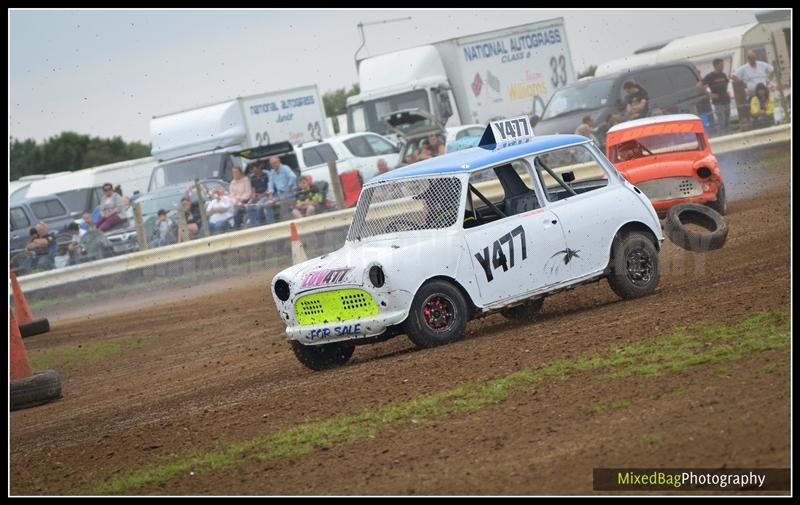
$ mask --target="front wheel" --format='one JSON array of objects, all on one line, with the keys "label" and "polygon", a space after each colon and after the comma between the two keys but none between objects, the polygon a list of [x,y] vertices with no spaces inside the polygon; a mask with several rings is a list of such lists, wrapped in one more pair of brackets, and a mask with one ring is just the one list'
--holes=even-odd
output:
[{"label": "front wheel", "polygon": [[434,280],[423,285],[419,290],[413,300],[405,326],[405,332],[413,343],[420,348],[428,348],[450,343],[463,337],[469,315],[467,301],[459,289],[451,283],[443,280]]},{"label": "front wheel", "polygon": [[616,238],[612,248],[611,271],[608,277],[608,281],[611,288],[618,296],[624,299],[638,298],[652,293],[656,288],[660,275],[658,251],[653,240],[649,235],[638,232],[632,232]]},{"label": "front wheel", "polygon": [[292,350],[299,361],[304,365],[312,370],[319,371],[344,365],[352,357],[355,347],[352,343],[338,342],[316,345],[304,345],[296,341],[291,341]]}]

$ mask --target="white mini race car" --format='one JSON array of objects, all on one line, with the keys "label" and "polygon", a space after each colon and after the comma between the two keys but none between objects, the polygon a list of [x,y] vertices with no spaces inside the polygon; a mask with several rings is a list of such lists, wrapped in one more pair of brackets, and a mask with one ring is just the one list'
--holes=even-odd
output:
[{"label": "white mini race car", "polygon": [[272,294],[298,360],[315,371],[347,363],[356,345],[377,342],[404,333],[420,348],[448,344],[462,337],[469,319],[498,311],[510,318],[534,319],[547,295],[605,278],[618,296],[629,299],[653,293],[659,280],[659,249],[663,239],[659,219],[648,198],[625,179],[587,138],[575,135],[531,136],[527,117],[492,122],[477,147],[445,155],[385,173],[364,185],[343,248],[283,270],[272,280]]}]

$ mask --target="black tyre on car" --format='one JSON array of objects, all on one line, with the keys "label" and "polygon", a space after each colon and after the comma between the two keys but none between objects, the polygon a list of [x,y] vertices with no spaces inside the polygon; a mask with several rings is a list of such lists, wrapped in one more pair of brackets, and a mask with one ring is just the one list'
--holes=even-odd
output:
[{"label": "black tyre on car", "polygon": [[10,409],[13,410],[23,409],[47,403],[52,401],[61,397],[61,379],[59,374],[54,370],[45,370],[47,371],[34,372],[34,374],[24,379],[12,380],[10,384]]},{"label": "black tyre on car", "polygon": [[[684,249],[696,252],[704,252],[719,249],[724,246],[728,233],[728,227],[723,217],[716,211],[709,206],[696,204],[678,204],[669,209],[666,220],[665,233],[673,243]],[[705,230],[697,230],[689,227],[689,225],[697,225]]]},{"label": "black tyre on car", "polygon": [[447,344],[462,338],[470,315],[468,303],[460,289],[450,282],[438,279],[426,283],[419,289],[412,302],[408,317],[405,323],[405,332],[413,343],[419,348],[427,348]]},{"label": "black tyre on car", "polygon": [[654,238],[649,234],[641,232],[630,232],[617,236],[612,246],[612,250],[608,280],[611,289],[619,296],[624,299],[629,299],[645,296],[654,292],[658,283],[660,272],[658,252]]},{"label": "black tyre on car", "polygon": [[512,307],[506,308],[501,311],[501,314],[505,317],[512,320],[527,321],[535,320],[542,309],[544,300],[544,297],[531,301],[529,301],[523,304]]},{"label": "black tyre on car", "polygon": [[326,344],[314,345],[305,345],[293,340],[291,343],[292,349],[295,355],[300,362],[307,367],[313,370],[319,371],[344,365],[352,356],[355,348],[354,344],[347,342],[335,342]]}]

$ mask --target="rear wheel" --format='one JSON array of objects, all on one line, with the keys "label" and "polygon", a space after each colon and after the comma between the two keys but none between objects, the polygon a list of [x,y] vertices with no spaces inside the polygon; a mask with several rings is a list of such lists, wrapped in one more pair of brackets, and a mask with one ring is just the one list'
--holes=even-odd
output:
[{"label": "rear wheel", "polygon": [[417,347],[426,348],[447,344],[463,337],[469,315],[467,301],[459,289],[451,283],[443,280],[434,280],[423,285],[419,290],[413,300],[405,326],[405,332]]},{"label": "rear wheel", "polygon": [[308,368],[318,371],[336,367],[343,365],[352,357],[355,347],[352,343],[342,342],[338,342],[316,345],[304,345],[296,341],[291,341],[292,350],[299,361]]},{"label": "rear wheel", "polygon": [[639,232],[632,232],[616,238],[612,248],[611,271],[608,277],[608,281],[611,288],[617,295],[624,299],[636,298],[650,294],[654,291],[658,283],[660,273],[658,251],[652,237],[647,234]]}]

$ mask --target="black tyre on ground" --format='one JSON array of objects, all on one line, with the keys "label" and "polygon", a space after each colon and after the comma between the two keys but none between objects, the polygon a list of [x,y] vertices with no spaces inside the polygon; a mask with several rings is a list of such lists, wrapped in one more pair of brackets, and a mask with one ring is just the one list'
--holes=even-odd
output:
[{"label": "black tyre on ground", "polygon": [[12,380],[10,386],[10,406],[11,410],[23,409],[47,403],[52,401],[61,397],[61,379],[59,374],[54,370],[45,370],[47,371],[34,372],[34,374],[24,379]]},{"label": "black tyre on ground", "polygon": [[417,347],[426,348],[447,344],[462,338],[470,315],[467,301],[461,291],[452,283],[442,280],[433,280],[423,285],[416,294],[412,302],[408,317],[404,325],[404,330],[410,339]]},{"label": "black tyre on ground", "polygon": [[19,327],[20,333],[22,338],[49,332],[50,328],[48,319],[44,318],[42,319],[38,319],[25,324],[20,324]]},{"label": "black tyre on ground", "polygon": [[512,320],[530,321],[535,320],[542,309],[544,300],[544,297],[531,301],[529,301],[523,304],[501,310],[501,314],[505,317]]},{"label": "black tyre on ground", "polygon": [[[672,207],[667,214],[665,233],[672,242],[684,249],[696,252],[704,252],[722,248],[727,238],[728,228],[727,224],[721,215],[709,206],[696,204],[679,204]],[[690,228],[686,225],[698,225],[707,231],[698,231]]]},{"label": "black tyre on ground", "polygon": [[630,232],[617,237],[612,246],[612,251],[608,281],[611,288],[617,295],[624,299],[636,298],[650,294],[654,291],[658,283],[660,272],[658,252],[654,239],[651,235],[640,232]]},{"label": "black tyre on ground", "polygon": [[717,200],[713,202],[709,202],[705,205],[714,210],[721,215],[725,215],[727,211],[727,204],[724,184],[721,184],[718,190],[717,195]]},{"label": "black tyre on ground", "polygon": [[336,342],[327,344],[313,345],[304,345],[296,341],[291,341],[292,350],[299,361],[304,365],[312,370],[319,371],[340,366],[345,364],[352,357],[355,347],[352,343],[342,342]]}]

